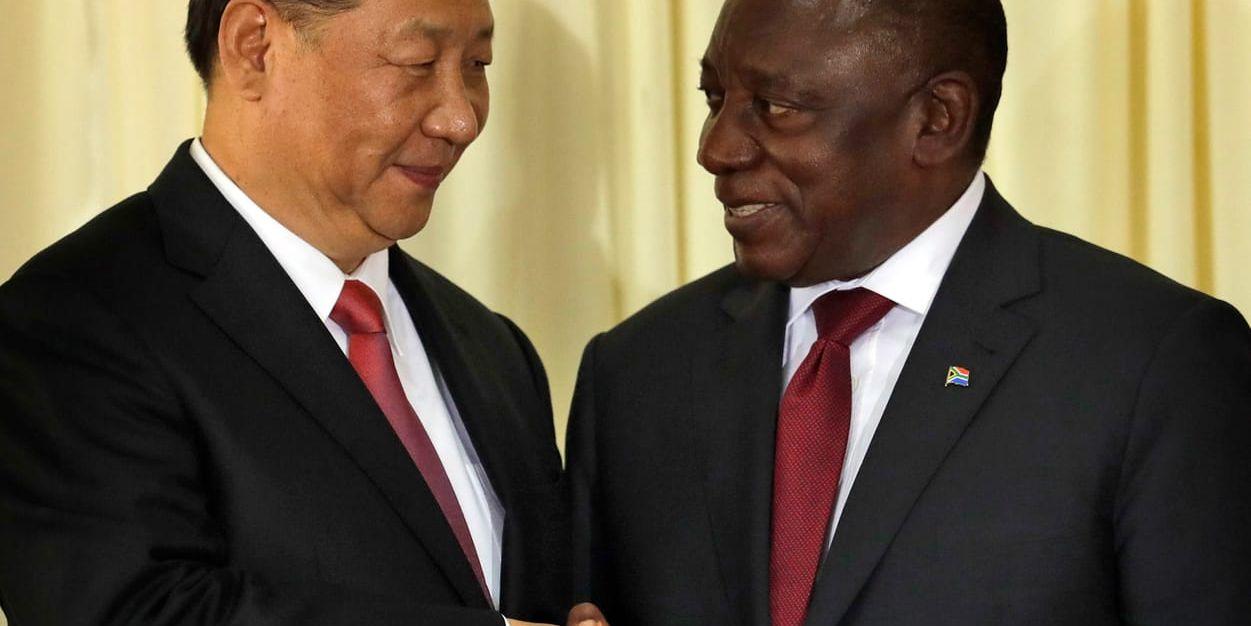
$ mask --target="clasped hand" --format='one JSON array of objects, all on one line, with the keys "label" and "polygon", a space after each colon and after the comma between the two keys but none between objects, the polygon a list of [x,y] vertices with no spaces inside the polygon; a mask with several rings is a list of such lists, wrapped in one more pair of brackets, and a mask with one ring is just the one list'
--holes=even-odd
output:
[{"label": "clasped hand", "polygon": [[[609,626],[608,622],[598,607],[591,603],[583,603],[573,607],[568,616],[566,626]],[[555,625],[541,624],[508,619],[509,626],[553,626]]]}]

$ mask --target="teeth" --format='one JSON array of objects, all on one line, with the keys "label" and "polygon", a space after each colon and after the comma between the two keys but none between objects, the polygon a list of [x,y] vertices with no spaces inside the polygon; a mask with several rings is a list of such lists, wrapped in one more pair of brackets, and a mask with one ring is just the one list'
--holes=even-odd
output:
[{"label": "teeth", "polygon": [[766,209],[775,206],[774,204],[752,204],[736,207],[726,207],[727,211],[737,217],[747,217]]}]

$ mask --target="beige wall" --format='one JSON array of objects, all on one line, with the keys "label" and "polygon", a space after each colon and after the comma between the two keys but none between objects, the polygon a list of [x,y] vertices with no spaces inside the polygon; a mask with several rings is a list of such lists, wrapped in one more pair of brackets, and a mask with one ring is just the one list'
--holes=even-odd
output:
[{"label": "beige wall", "polygon": [[[405,247],[520,323],[533,338],[550,370],[559,423],[563,425],[580,349],[591,336],[677,285],[729,261],[731,253],[708,177],[692,161],[704,104],[695,89],[696,66],[719,6],[719,0],[495,0],[498,33],[491,122],[440,195],[433,221]],[[1251,0],[1008,0],[1013,49],[1005,97],[987,169],[1007,196],[1029,217],[1134,256],[1169,275],[1251,309],[1251,210],[1251,42]],[[123,0],[32,0],[6,3],[0,30],[0,276],[4,279],[26,258],[110,204],[148,185],[180,140],[197,132],[203,97],[179,46],[184,3]]]}]

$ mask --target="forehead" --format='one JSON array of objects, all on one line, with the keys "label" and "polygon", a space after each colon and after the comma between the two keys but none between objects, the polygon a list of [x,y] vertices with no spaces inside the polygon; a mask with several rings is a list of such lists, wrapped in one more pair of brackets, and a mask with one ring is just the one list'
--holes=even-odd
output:
[{"label": "forehead", "polygon": [[896,31],[870,16],[863,0],[727,0],[713,33],[703,63],[706,72],[727,86],[739,84],[753,91],[794,98],[799,102],[815,105],[830,104],[836,100],[892,97],[914,79],[908,55],[901,53],[902,41]]},{"label": "forehead", "polygon": [[385,43],[417,39],[447,40],[458,39],[490,39],[493,34],[494,21],[488,0],[365,0],[359,7],[342,15],[345,25],[365,36],[371,35]]},{"label": "forehead", "polygon": [[857,11],[850,4],[836,0],[727,0],[715,26],[705,57],[706,63],[721,72],[769,73],[794,78],[837,71],[855,58],[859,42],[855,31]]}]

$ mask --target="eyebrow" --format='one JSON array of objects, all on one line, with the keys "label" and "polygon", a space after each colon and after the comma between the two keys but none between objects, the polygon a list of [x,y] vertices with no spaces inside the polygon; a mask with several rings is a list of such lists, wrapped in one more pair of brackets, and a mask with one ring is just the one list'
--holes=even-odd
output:
[{"label": "eyebrow", "polygon": [[780,94],[789,94],[802,101],[819,102],[829,99],[827,95],[789,74],[765,69],[749,63],[744,63],[738,72],[747,84],[757,91],[772,92]]},{"label": "eyebrow", "polygon": [[[417,35],[427,39],[440,40],[446,39],[454,33],[453,29],[447,26],[433,23],[421,17],[415,17],[406,21],[395,31],[398,36],[403,37]],[[494,30],[493,23],[477,31],[474,40],[488,40],[493,38]]]}]

